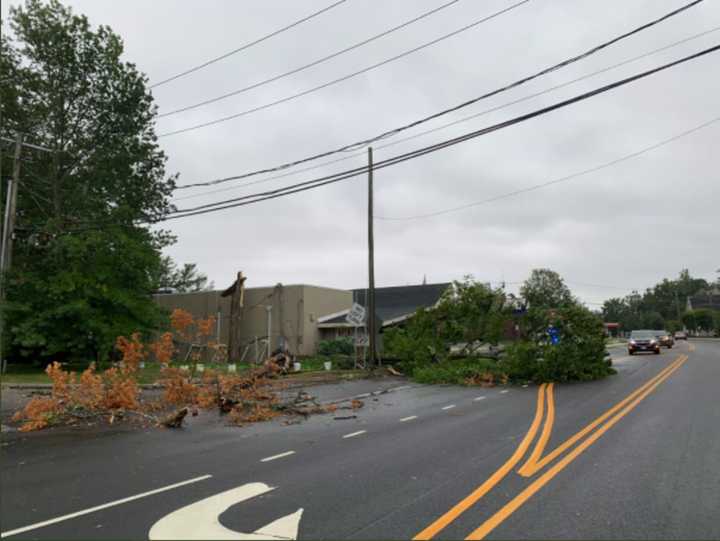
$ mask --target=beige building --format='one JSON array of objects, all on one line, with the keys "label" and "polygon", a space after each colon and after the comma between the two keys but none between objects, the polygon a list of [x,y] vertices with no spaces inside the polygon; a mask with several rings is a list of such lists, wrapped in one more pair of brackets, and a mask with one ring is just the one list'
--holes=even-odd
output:
[{"label": "beige building", "polygon": [[[352,291],[308,285],[278,285],[271,287],[245,288],[239,335],[242,352],[248,346],[245,360],[254,359],[256,338],[261,349],[267,335],[269,306],[272,350],[284,345],[294,354],[302,356],[315,354],[320,337],[317,322],[318,318],[347,309],[351,306],[353,299]],[[189,312],[196,318],[217,317],[216,338],[220,343],[227,344],[229,336],[230,308],[230,297],[221,297],[222,291],[204,291],[193,293],[155,294],[156,303],[171,311],[178,307]]]}]

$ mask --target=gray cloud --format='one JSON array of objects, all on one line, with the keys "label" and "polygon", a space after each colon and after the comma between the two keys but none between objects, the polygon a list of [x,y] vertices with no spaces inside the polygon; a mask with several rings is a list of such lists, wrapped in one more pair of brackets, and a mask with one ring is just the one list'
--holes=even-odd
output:
[{"label": "gray cloud", "polygon": [[[471,272],[479,279],[521,281],[533,267],[550,267],[561,272],[584,300],[592,302],[647,286],[684,268],[709,279],[718,266],[719,124],[628,162],[552,187],[451,214],[417,221],[377,223],[377,280],[380,285],[418,283],[425,273],[430,281],[450,280]],[[170,157],[169,170],[181,173],[181,183],[213,179],[287,161],[364,138],[462,101],[563,59],[681,5],[681,0],[533,2],[475,29],[385,67],[303,98],[233,121],[160,140]],[[617,158],[720,115],[717,54],[552,114],[377,173],[377,214],[403,216],[443,209],[517,190]],[[283,282],[357,288],[367,280],[365,179],[356,179],[286,198],[168,223],[180,240],[168,252],[181,262],[196,262],[222,287],[242,268],[252,286]],[[142,0],[75,0],[66,2],[98,24],[108,24],[125,39],[126,57],[157,81],[253,39],[327,4],[327,0],[262,2]],[[401,0],[383,3],[349,0],[345,5],[245,52],[154,91],[160,112],[203,100],[290,69],[372,35],[442,3],[434,0]],[[331,62],[231,99],[158,121],[159,134],[266,103],[350,72],[424,42],[510,4],[506,1],[462,1],[457,6]],[[431,124],[439,125],[597,70],[720,24],[720,6],[707,1],[692,10],[575,65]],[[605,74],[403,144],[376,151],[378,160],[509,118],[717,43],[719,32]],[[362,156],[335,165],[263,184],[177,202],[179,206],[191,206],[305,179],[365,163]],[[619,287],[624,289],[585,287],[575,282]]]}]

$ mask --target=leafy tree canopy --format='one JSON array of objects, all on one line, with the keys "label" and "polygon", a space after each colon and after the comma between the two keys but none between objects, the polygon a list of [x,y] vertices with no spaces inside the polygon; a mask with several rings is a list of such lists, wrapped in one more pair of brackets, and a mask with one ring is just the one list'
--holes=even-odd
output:
[{"label": "leafy tree canopy", "polygon": [[[154,130],[155,106],[144,75],[132,64],[122,60],[123,42],[106,26],[92,28],[88,20],[57,1],[27,0],[24,5],[10,8],[9,31],[3,27],[0,80],[11,79],[15,84],[3,85],[1,136],[14,139],[17,132],[23,133],[26,141],[48,148],[52,153],[24,148],[19,194],[13,268],[7,279],[7,304],[4,308],[9,330],[9,352],[12,359],[86,357],[108,353],[117,335],[150,329],[161,316],[150,296],[162,267],[160,250],[174,240],[167,232],[150,229],[147,223],[164,217],[171,208],[169,200],[176,180],[165,172],[166,156],[159,147]],[[13,166],[7,152],[3,152],[3,172]]]},{"label": "leafy tree canopy", "polygon": [[549,308],[554,309],[572,306],[578,303],[571,292],[557,272],[547,269],[534,269],[531,273],[530,277],[524,282],[520,289],[520,295],[525,301],[530,308]]},{"label": "leafy tree canopy", "polygon": [[166,291],[170,290],[181,293],[202,291],[213,287],[213,282],[208,283],[208,279],[206,275],[198,271],[196,263],[186,263],[179,268],[169,255],[161,258],[161,266],[157,280],[156,291]]}]

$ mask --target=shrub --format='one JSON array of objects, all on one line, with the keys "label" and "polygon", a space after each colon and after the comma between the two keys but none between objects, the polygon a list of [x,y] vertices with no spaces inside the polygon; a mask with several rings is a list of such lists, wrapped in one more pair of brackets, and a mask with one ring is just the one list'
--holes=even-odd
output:
[{"label": "shrub", "polygon": [[318,343],[318,354],[323,356],[344,355],[353,355],[354,349],[352,338],[339,338],[331,340],[323,340]]}]

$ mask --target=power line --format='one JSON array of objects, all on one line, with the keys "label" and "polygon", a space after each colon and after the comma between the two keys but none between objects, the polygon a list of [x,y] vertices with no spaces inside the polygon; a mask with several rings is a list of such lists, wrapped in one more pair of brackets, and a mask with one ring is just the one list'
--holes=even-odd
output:
[{"label": "power line", "polygon": [[250,48],[275,36],[315,17],[347,1],[348,0],[340,0],[328,6],[275,31],[222,55],[214,58],[180,73],[165,79],[157,83],[152,84],[149,88],[154,88],[185,76],[233,55]]},{"label": "power line", "polygon": [[410,25],[451,6],[459,2],[461,0],[452,0],[420,15],[375,35],[336,52],[299,67],[225,94],[200,102],[157,115],[157,119],[180,113],[220,101],[279,80],[323,63],[381,38]]},{"label": "power line", "polygon": [[[664,51],[718,31],[720,26],[712,28],[659,48],[655,49],[601,69],[534,93],[518,98],[459,119],[418,133],[377,146],[377,150],[394,146],[462,123],[508,107],[540,96],[601,74]],[[319,164],[262,179],[181,197],[176,197],[173,201],[178,201],[206,196],[212,194],[224,192],[267,182],[317,169],[365,155],[365,150]]]},{"label": "power line", "polygon": [[[176,186],[175,190],[214,185],[234,180],[238,180],[266,173],[274,172],[290,168],[311,161],[339,153],[360,148],[378,140],[383,139],[469,106],[483,100],[514,88],[592,55],[620,41],[658,24],[698,4],[704,0],[696,0],[662,16],[591,48],[582,53],[504,86],[454,106],[399,127],[369,138],[342,147],[276,166],[209,181]],[[506,9],[512,9],[520,4],[517,4]]]},{"label": "power line", "polygon": [[[680,59],[606,85],[584,93],[494,125],[459,136],[436,144],[425,147],[378,162],[374,165],[374,169],[380,169],[422,156],[531,119],[625,85],[659,72],[720,50],[720,45],[716,45]],[[201,214],[255,203],[304,191],[340,181],[362,174],[368,170],[366,166],[268,191],[217,202],[188,209],[178,210],[157,221],[163,221]]]},{"label": "power line", "polygon": [[439,211],[403,217],[390,217],[376,216],[376,219],[388,221],[405,221],[432,217],[459,211],[504,199],[533,191],[553,185],[569,181],[574,179],[615,165],[634,158],[687,136],[720,121],[720,117],[716,117],[702,124],[654,144],[643,148],[635,152],[596,166],[540,184],[517,190],[486,199],[451,208],[444,209]]},{"label": "power line", "polygon": [[[490,15],[477,20],[454,31],[409,50],[372,65],[339,78],[274,101],[210,121],[168,132],[159,134],[158,138],[166,137],[179,134],[214,125],[251,114],[298,98],[350,79],[373,70],[445,40],[475,27],[525,4],[531,0],[522,0],[508,7],[498,11]],[[699,2],[704,0],[694,0]]]},{"label": "power line", "polygon": [[[461,143],[466,141],[513,125],[587,99],[594,96],[625,85],[648,76],[720,50],[720,44],[674,61],[606,85],[509,120],[444,141],[384,160],[376,163],[373,168],[378,169],[390,166]],[[364,166],[273,190],[244,196],[189,209],[178,210],[160,219],[148,220],[139,223],[151,224],[247,205],[308,190],[354,177],[367,172],[368,166]],[[710,124],[719,120],[718,116],[705,124]],[[135,227],[131,224],[116,224],[124,227]],[[687,131],[698,130],[705,125],[701,125]],[[88,229],[97,229],[98,224]],[[109,220],[106,224],[113,225]],[[674,138],[680,138],[681,134]]]},{"label": "power line", "polygon": [[[25,142],[23,142],[21,146],[31,148],[33,149],[48,152],[55,152],[54,150],[41,146]],[[2,136],[4,137],[0,137],[1,140],[14,143],[15,142],[13,139],[9,138]]]}]

